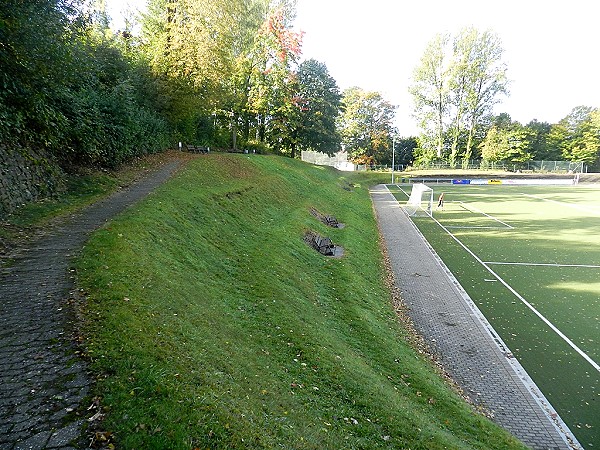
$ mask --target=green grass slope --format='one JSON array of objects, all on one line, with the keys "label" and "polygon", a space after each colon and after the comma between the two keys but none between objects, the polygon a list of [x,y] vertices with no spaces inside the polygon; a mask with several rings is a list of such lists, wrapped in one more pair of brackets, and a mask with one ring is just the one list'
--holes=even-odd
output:
[{"label": "green grass slope", "polygon": [[[407,333],[396,319],[384,281],[385,274],[366,180],[281,157],[215,154],[192,161],[184,171],[145,200],[93,235],[77,265],[80,285],[89,296],[85,310],[88,353],[99,376],[98,391],[107,412],[104,427],[115,434],[119,448],[292,448],[296,449],[385,448],[437,449],[448,448],[523,448],[519,442],[468,407],[435,372],[431,363],[407,344]],[[311,230],[327,236],[345,249],[345,257],[335,260],[318,254],[303,242],[304,232]],[[311,206],[347,224],[343,229],[329,229],[309,213]]]}]

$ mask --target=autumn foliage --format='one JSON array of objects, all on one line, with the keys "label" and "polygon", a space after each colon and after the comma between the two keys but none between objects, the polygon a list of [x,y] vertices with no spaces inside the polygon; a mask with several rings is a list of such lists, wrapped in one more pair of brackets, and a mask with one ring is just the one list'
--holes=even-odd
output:
[{"label": "autumn foliage", "polygon": [[304,31],[297,32],[290,30],[286,23],[284,11],[281,7],[273,11],[269,16],[261,28],[259,35],[273,42],[273,48],[280,63],[286,63],[289,59],[296,60],[301,54],[301,48]]}]

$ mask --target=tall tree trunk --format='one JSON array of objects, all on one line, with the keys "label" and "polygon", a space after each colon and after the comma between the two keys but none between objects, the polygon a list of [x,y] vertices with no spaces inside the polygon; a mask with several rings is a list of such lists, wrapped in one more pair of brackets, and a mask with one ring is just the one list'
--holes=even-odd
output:
[{"label": "tall tree trunk", "polygon": [[260,142],[264,143],[265,142],[266,132],[266,126],[264,116],[260,113],[257,117],[258,122],[257,133],[257,138]]},{"label": "tall tree trunk", "polygon": [[231,124],[232,136],[232,147],[234,151],[237,150],[237,133],[238,129],[237,128],[237,117],[235,113],[232,113],[232,120]]},{"label": "tall tree trunk", "polygon": [[250,127],[250,119],[248,114],[244,114],[244,121],[243,125],[242,136],[245,142],[249,141]]},{"label": "tall tree trunk", "polygon": [[460,135],[460,125],[464,109],[463,92],[461,87],[459,94],[459,98],[460,98],[454,122],[455,124],[453,132],[453,137],[450,154],[449,161],[452,168],[456,168],[456,163],[458,151],[458,143]]},{"label": "tall tree trunk", "polygon": [[472,155],[472,149],[471,151],[476,124],[476,120],[474,117],[471,122],[471,127],[470,125],[468,136],[465,152],[462,165],[465,170],[468,166],[469,162]]},{"label": "tall tree trunk", "polygon": [[478,121],[480,118],[480,106],[482,94],[483,84],[484,82],[482,78],[479,78],[475,93],[475,99],[471,113],[471,123],[469,129],[468,138],[464,156],[463,159],[463,167],[468,166],[469,161],[472,155],[472,150],[473,140]]},{"label": "tall tree trunk", "polygon": [[442,157],[443,139],[443,97],[440,89],[438,109],[438,122],[437,153],[437,157],[440,158]]}]

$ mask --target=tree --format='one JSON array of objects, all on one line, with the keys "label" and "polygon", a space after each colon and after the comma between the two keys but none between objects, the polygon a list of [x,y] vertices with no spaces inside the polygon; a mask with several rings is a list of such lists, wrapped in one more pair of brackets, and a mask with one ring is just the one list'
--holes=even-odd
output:
[{"label": "tree", "polygon": [[[499,95],[507,93],[506,66],[501,62],[502,50],[499,38],[489,31],[481,32],[473,28],[465,28],[454,40],[451,49],[449,45],[450,39],[448,35],[437,35],[428,46],[413,76],[413,85],[409,88],[415,103],[414,115],[418,118],[423,132],[420,138],[420,159],[440,158],[444,156],[446,147],[450,149],[448,159],[453,166],[456,162],[462,147],[463,164],[467,165],[469,160],[473,155],[473,149],[478,138],[483,137],[480,129],[485,123]],[[433,145],[436,149],[435,155],[429,150]]]},{"label": "tree", "polygon": [[530,146],[528,151],[532,154],[534,160],[560,160],[562,156],[560,151],[557,147],[552,145],[550,140],[550,136],[552,125],[546,122],[540,122],[534,119],[525,126],[528,130],[531,137],[530,140]]},{"label": "tree", "polygon": [[143,16],[141,49],[158,80],[165,97],[165,112],[181,134],[180,139],[195,139],[197,125],[205,117],[213,115],[224,116],[233,123],[238,117],[232,80],[239,58],[251,45],[261,20],[257,6],[260,0],[243,2],[231,0],[150,0],[147,13]]},{"label": "tree", "polygon": [[453,115],[450,125],[451,143],[450,147],[449,162],[451,166],[455,168],[459,149],[459,141],[463,137],[463,128],[466,128],[465,119],[467,111],[467,102],[471,87],[471,68],[476,59],[476,53],[477,31],[473,28],[468,28],[461,31],[458,37],[454,38],[453,49],[453,59],[449,71],[449,102]]},{"label": "tree", "polygon": [[420,65],[415,68],[413,75],[413,83],[409,89],[414,101],[414,115],[417,119],[423,132],[421,140],[425,147],[432,145],[436,150],[438,158],[442,157],[444,145],[445,128],[444,124],[448,113],[449,103],[449,97],[448,74],[449,66],[447,46],[449,41],[449,34],[438,34],[428,45],[420,61]]},{"label": "tree", "polygon": [[[291,22],[294,14],[293,3],[285,2],[280,2],[274,9],[270,10],[265,20],[258,31],[252,51],[248,61],[250,70],[248,74],[248,112],[256,116],[257,128],[257,138],[261,141],[270,140],[275,148],[282,148],[282,145],[291,145],[295,147],[295,140],[290,140],[285,144],[281,140],[282,132],[285,136],[285,130],[281,128],[294,110],[292,103],[297,81],[293,71],[301,53],[302,33],[298,33],[291,30]],[[288,139],[288,135],[283,138]]]},{"label": "tree", "polygon": [[479,146],[484,161],[498,162],[521,163],[532,159],[531,153],[526,152],[530,144],[528,138],[529,134],[527,129],[518,122],[505,123],[497,122],[489,129],[485,138]]},{"label": "tree", "polygon": [[396,138],[395,143],[395,147],[394,164],[397,166],[406,166],[412,163],[414,158],[414,151],[418,146],[418,142],[416,137],[409,137],[407,138]]},{"label": "tree", "polygon": [[150,0],[148,7],[148,11],[143,20],[143,34],[146,53],[151,57],[150,62],[157,72],[173,77],[185,78],[196,88],[202,88],[219,86],[223,74],[230,74],[233,61],[231,53],[235,47],[239,19],[245,11],[240,10],[242,2],[219,0]]},{"label": "tree", "polygon": [[303,148],[323,152],[331,155],[339,150],[341,140],[336,127],[336,121],[340,112],[341,102],[341,94],[336,82],[329,74],[326,65],[311,58],[300,65],[297,72],[298,91],[293,99],[300,117],[297,133],[299,146]]},{"label": "tree", "polygon": [[363,157],[367,160],[377,162],[378,153],[389,149],[391,144],[391,136],[394,130],[392,122],[395,114],[395,106],[383,99],[379,92],[368,92],[355,86],[343,92],[342,99],[342,113],[339,117],[337,125],[342,139],[342,144],[352,159],[357,160]]},{"label": "tree", "polygon": [[474,49],[474,60],[468,70],[469,88],[467,100],[468,136],[462,164],[467,164],[472,155],[472,145],[477,132],[477,128],[498,101],[497,95],[507,93],[507,86],[506,67],[501,60],[503,51],[500,39],[489,31],[481,33],[469,34],[469,39],[475,38]]},{"label": "tree", "polygon": [[77,33],[79,26],[79,15],[72,3],[66,0],[3,0],[0,4],[0,87],[0,138],[6,141],[15,140],[25,143],[33,143],[52,150],[57,150],[68,126],[57,102],[62,95],[65,87],[70,81],[75,66],[72,56],[71,38],[77,39]]},{"label": "tree", "polygon": [[562,143],[562,155],[567,160],[577,162],[583,162],[589,164],[595,164],[600,156],[600,127],[598,127],[598,109],[585,106],[580,106],[573,109],[570,114],[560,121],[554,135],[558,135],[558,131],[561,131]]}]

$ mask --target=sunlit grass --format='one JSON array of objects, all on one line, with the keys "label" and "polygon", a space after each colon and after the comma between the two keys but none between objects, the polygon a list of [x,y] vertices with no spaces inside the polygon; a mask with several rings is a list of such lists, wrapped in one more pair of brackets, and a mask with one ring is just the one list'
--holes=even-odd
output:
[{"label": "sunlit grass", "polygon": [[[93,235],[77,265],[79,283],[89,297],[85,313],[88,354],[99,380],[97,389],[107,413],[104,426],[115,434],[120,448],[407,448],[420,449],[465,448],[521,448],[520,443],[473,410],[447,386],[428,359],[407,344],[408,331],[399,324],[391,305],[368,188],[371,183],[381,181],[382,175],[346,174],[279,157],[214,154],[191,163],[186,170],[142,202]],[[342,259],[322,257],[302,241],[308,229],[329,237],[346,251]],[[309,213],[310,207],[334,216],[346,225],[343,229],[328,228]]]}]

